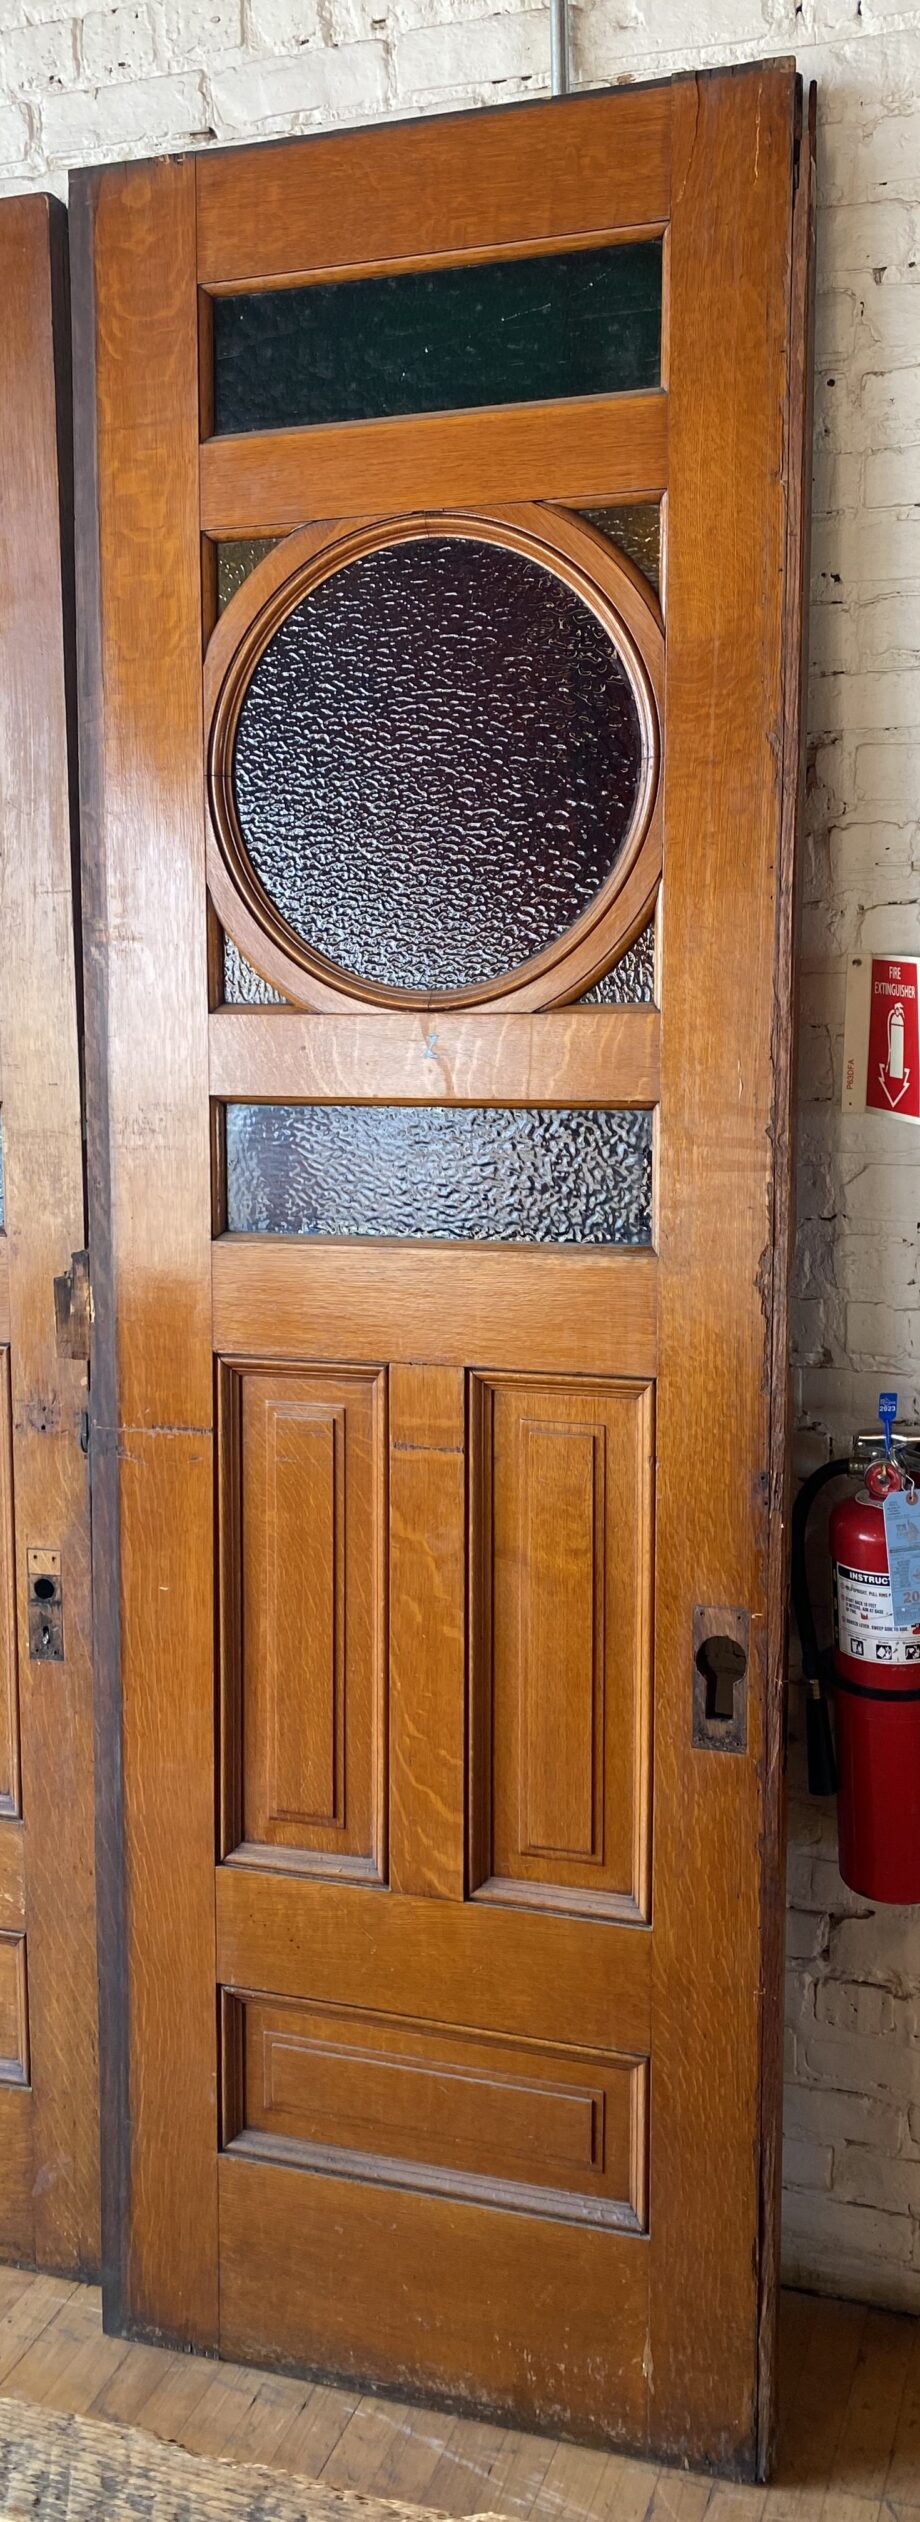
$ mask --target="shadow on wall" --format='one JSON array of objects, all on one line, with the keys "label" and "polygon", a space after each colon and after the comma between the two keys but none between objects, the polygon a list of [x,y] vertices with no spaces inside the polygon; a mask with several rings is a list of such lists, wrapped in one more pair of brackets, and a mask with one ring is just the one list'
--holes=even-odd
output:
[{"label": "shadow on wall", "polygon": [[[851,953],[920,950],[920,21],[886,38],[883,7],[856,14],[828,4],[819,11],[832,42],[798,55],[820,80],[819,241],[809,776],[802,872],[799,1207],[794,1324],[799,1476],[847,1445],[855,1427],[874,1423],[880,1386],[898,1389],[902,1417],[917,1417],[920,1400],[920,1315],[917,1304],[920,1132],[879,1114],[843,1115],[840,1109],[846,964]],[[790,1817],[784,2263],[789,2279],[888,2304],[920,2308],[920,1910],[874,1909],[844,1888],[837,1869],[835,1809],[806,1798],[800,1695],[794,1690]]]}]

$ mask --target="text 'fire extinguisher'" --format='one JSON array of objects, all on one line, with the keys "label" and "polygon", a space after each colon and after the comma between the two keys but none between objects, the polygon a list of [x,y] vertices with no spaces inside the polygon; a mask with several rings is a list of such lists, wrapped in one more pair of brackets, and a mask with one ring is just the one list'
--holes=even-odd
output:
[{"label": "text 'fire extinguisher'", "polygon": [[[803,1484],[793,1512],[792,1547],[793,1604],[800,1636],[805,1683],[809,1786],[817,1794],[838,1793],[839,1869],[850,1889],[883,1903],[920,1903],[920,1428],[897,1423],[895,1394],[880,1395],[881,1429],[856,1434],[850,1456],[824,1464]],[[806,1568],[806,1524],[816,1497],[829,1481],[856,1477],[861,1485],[833,1506],[829,1523],[834,1609],[834,1648],[819,1648]],[[828,1692],[834,1697],[833,1734],[828,1709]]]}]

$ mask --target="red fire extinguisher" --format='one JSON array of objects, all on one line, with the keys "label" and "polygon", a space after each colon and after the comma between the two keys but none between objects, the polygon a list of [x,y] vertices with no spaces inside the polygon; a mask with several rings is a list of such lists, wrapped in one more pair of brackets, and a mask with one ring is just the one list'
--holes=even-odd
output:
[{"label": "red fire extinguisher", "polygon": [[[827,1463],[802,1485],[793,1514],[793,1595],[805,1676],[809,1786],[817,1794],[838,1793],[839,1869],[849,1888],[881,1903],[920,1903],[920,1627],[895,1626],[883,1501],[892,1491],[920,1486],[920,1428],[895,1425],[855,1436],[851,1457]],[[805,1535],[810,1506],[826,1482],[855,1474],[861,1486],[833,1507],[829,1529],[834,1595],[834,1650],[819,1650],[805,1567]],[[833,1694],[835,1719],[832,1738],[827,1691]]]}]

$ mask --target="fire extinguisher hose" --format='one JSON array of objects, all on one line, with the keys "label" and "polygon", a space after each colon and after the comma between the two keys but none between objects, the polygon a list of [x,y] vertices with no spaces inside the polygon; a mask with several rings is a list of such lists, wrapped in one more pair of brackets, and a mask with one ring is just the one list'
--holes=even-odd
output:
[{"label": "fire extinguisher hose", "polygon": [[795,1499],[791,1522],[791,1581],[792,1603],[800,1641],[805,1692],[807,1768],[809,1791],[818,1796],[833,1795],[837,1789],[837,1771],[828,1700],[828,1683],[833,1673],[833,1649],[819,1647],[807,1576],[806,1544],[809,1515],[817,1496],[830,1481],[848,1476],[851,1463],[846,1459],[835,1459],[819,1466],[803,1483]]}]

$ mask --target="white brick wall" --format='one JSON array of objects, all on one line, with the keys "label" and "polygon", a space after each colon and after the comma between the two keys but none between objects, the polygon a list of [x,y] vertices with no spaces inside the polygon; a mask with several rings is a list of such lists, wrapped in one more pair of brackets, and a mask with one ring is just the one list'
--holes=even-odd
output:
[{"label": "white brick wall", "polygon": [[[874,1413],[879,1384],[897,1384],[904,1411],[920,1412],[920,1325],[917,1310],[920,1150],[892,1119],[841,1117],[839,1106],[845,956],[856,948],[920,949],[920,11],[883,0],[572,0],[575,76],[585,85],[659,76],[682,67],[792,50],[820,88],[821,168],[811,744],[801,974],[801,1189],[795,1352],[803,1469]],[[545,90],[549,23],[541,0],[318,0],[128,0],[86,8],[81,0],[0,0],[0,191],[49,182],[63,192],[69,163],[315,129],[329,122],[538,95]],[[833,1815],[803,1797],[800,1746],[794,1740],[790,1862],[786,2251],[788,2273],[820,2286],[920,2308],[920,1912],[876,1912],[844,1891],[834,1861]]]}]

